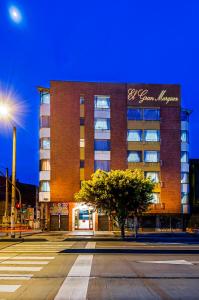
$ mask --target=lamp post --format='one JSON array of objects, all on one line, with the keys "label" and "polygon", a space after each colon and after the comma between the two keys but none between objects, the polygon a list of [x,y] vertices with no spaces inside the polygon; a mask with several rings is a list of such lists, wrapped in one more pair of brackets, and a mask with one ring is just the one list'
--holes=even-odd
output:
[{"label": "lamp post", "polygon": [[15,211],[16,193],[16,127],[14,127],[13,130],[13,141],[12,158],[12,188],[11,205],[11,238],[15,238],[15,232],[13,231],[15,227]]},{"label": "lamp post", "polygon": [[[12,187],[11,206],[11,237],[14,238],[15,238],[15,234],[14,230],[15,226],[15,210],[16,192],[16,127],[13,127],[13,138],[12,157]],[[0,104],[0,119],[8,121],[11,117],[11,107],[5,103],[3,102],[1,103]]]}]

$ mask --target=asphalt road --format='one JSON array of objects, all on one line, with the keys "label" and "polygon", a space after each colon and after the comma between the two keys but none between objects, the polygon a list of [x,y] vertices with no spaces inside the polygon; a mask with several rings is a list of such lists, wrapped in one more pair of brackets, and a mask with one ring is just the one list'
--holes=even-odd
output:
[{"label": "asphalt road", "polygon": [[[49,300],[53,299],[57,300],[68,299],[72,300],[89,299],[105,299],[110,300],[125,299],[145,300],[152,299],[199,299],[199,245],[175,244],[166,243],[162,244],[142,243],[114,241],[66,241],[58,238],[45,241],[30,240],[25,242],[0,242],[0,300],[6,299],[29,300]],[[150,251],[156,249],[156,254]],[[103,249],[103,253],[96,251]],[[190,254],[187,254],[186,250],[190,250]],[[121,249],[126,251],[119,253]]]}]

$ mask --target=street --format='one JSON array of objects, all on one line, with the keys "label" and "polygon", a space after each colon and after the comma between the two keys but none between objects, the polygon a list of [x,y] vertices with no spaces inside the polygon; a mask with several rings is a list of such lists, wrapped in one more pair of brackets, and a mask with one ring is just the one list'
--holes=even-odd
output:
[{"label": "street", "polygon": [[23,242],[12,242],[2,241],[0,244],[0,299],[19,299],[28,300],[53,299],[57,300],[66,299],[147,299],[199,299],[199,287],[198,283],[199,275],[199,244],[190,245],[175,243],[174,244],[166,243],[159,244],[122,241],[92,241],[87,240],[75,241],[66,240],[60,237],[54,238],[49,235],[49,239],[30,239]]}]

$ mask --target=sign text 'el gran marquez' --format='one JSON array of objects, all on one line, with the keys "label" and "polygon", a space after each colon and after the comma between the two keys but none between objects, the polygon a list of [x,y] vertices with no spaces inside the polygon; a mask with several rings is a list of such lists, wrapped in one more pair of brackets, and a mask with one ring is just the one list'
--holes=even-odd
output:
[{"label": "sign text 'el gran marquez'", "polygon": [[138,100],[139,103],[142,103],[146,101],[152,101],[156,102],[161,101],[159,102],[164,102],[167,104],[171,102],[178,102],[180,98],[176,97],[168,96],[167,94],[167,90],[165,89],[160,91],[159,95],[155,96],[154,96],[150,94],[148,89],[135,89],[129,88],[128,91],[128,101],[133,101]]}]

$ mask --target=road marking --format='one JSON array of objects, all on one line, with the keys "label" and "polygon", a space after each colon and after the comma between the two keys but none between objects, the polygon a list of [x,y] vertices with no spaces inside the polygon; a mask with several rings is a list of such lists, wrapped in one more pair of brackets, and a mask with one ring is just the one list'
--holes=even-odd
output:
[{"label": "road marking", "polygon": [[8,259],[12,258],[10,256],[8,257],[4,257],[6,256],[2,257],[4,256],[0,257],[0,260]]},{"label": "road marking", "polygon": [[87,249],[95,249],[96,245],[96,242],[88,242],[86,246],[84,247]]},{"label": "road marking", "polygon": [[0,271],[33,271],[38,272],[36,271],[41,271],[43,267],[20,267],[16,266],[18,267],[8,266],[0,266]]},{"label": "road marking", "polygon": [[0,274],[0,280],[28,280],[32,278],[33,276],[33,274]]},{"label": "road marking", "polygon": [[192,265],[192,262],[189,262],[185,260],[166,260],[168,261],[164,260],[166,261],[137,261],[140,263],[145,263],[160,264],[168,264],[183,265]]},{"label": "road marking", "polygon": [[14,292],[22,285],[0,285],[0,292]]},{"label": "road marking", "polygon": [[[86,300],[87,298],[87,293],[90,275],[93,257],[93,255],[79,255],[76,260],[63,283],[56,296],[54,300]],[[91,249],[95,248],[96,243],[94,242],[88,242],[86,246],[87,249],[91,248]]]},{"label": "road marking", "polygon": [[25,261],[21,260],[23,261],[19,261],[11,260],[12,261],[8,260],[6,261],[0,262],[0,265],[5,264],[33,264],[46,265],[50,262],[47,261]]},{"label": "road marking", "polygon": [[42,259],[41,260],[47,259],[45,260],[52,260],[56,257],[52,256],[15,256],[13,257],[8,257],[8,259],[19,260],[27,259],[27,260],[31,259],[29,260],[33,259],[34,261],[34,259],[38,260]]}]

